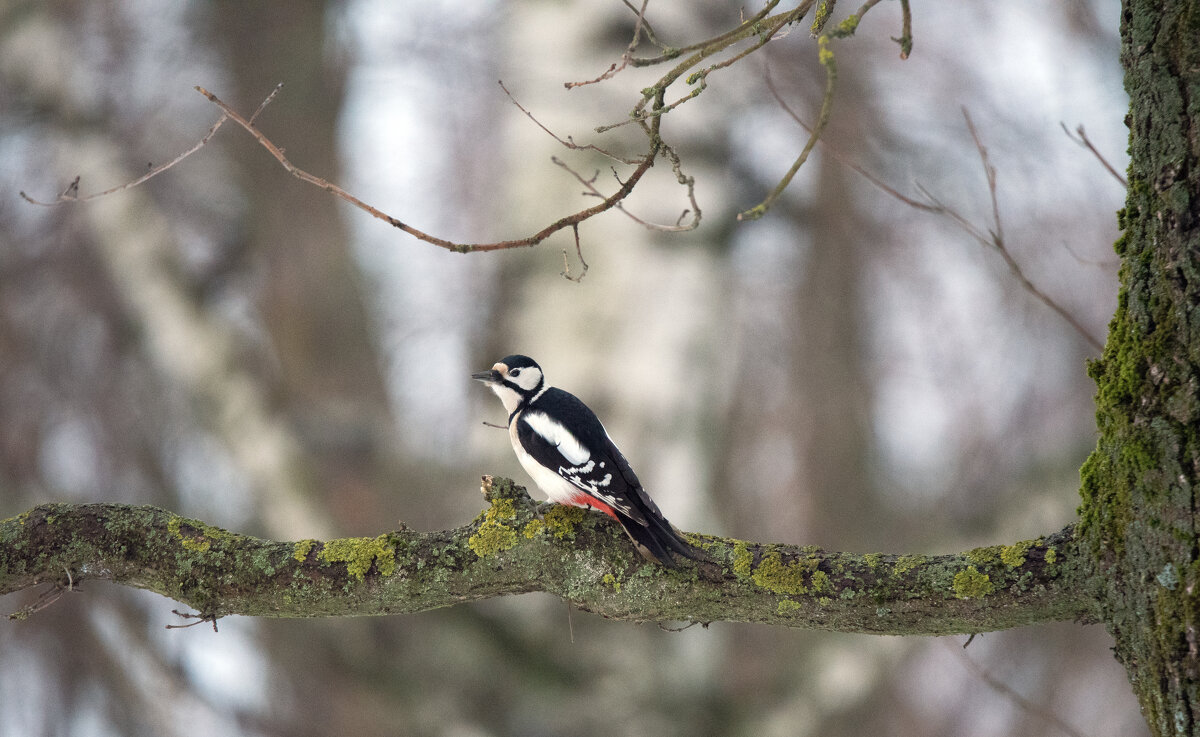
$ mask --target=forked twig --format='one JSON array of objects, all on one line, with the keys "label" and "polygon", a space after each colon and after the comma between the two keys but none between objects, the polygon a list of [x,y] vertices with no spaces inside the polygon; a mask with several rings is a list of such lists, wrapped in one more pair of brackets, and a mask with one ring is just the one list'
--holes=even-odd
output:
[{"label": "forked twig", "polygon": [[[1073,315],[1035,285],[1025,274],[1006,246],[1003,234],[998,204],[996,181],[996,171],[989,161],[987,151],[982,142],[965,106],[962,111],[969,131],[975,143],[986,174],[992,207],[994,229],[990,231],[986,240],[974,227],[969,225],[960,215],[948,209],[943,208],[948,215],[980,242],[995,248],[1021,286],[1057,313],[1065,320],[1099,352],[1103,350],[1103,343],[1092,335]],[[930,198],[932,203],[940,205],[935,199]]]},{"label": "forked twig", "polygon": [[580,283],[587,273],[589,266],[582,256],[581,245],[578,230],[578,225],[574,225],[573,228],[577,256],[582,266],[582,272],[577,276],[571,276],[566,249],[562,250],[564,269],[560,275],[567,279],[576,283]]},{"label": "forked twig", "polygon": [[1088,149],[1115,179],[1121,183],[1123,187],[1128,188],[1128,182],[1126,178],[1118,172],[1116,168],[1102,155],[1088,137],[1082,124],[1076,127],[1076,131],[1077,137],[1070,132],[1064,123],[1060,122],[1060,124],[1068,138],[1080,145]]},{"label": "forked twig", "polygon": [[[666,232],[680,232],[692,230],[698,227],[700,220],[700,211],[694,195],[694,179],[680,174],[680,183],[686,186],[691,208],[683,210],[675,225],[664,225],[647,221],[631,213],[622,202],[615,207],[636,223],[650,230]],[[585,194],[596,197],[604,197],[595,185],[597,174],[588,180],[564,161],[556,157],[552,157],[551,161],[575,177],[587,190]],[[673,168],[677,173],[678,158],[676,155],[673,159]],[[694,217],[686,224],[682,224],[684,219],[690,214]],[[614,169],[613,174],[615,179],[620,182]],[[664,153],[668,150],[664,144]]]},{"label": "forked twig", "polygon": [[24,620],[56,603],[64,594],[75,590],[73,575],[68,567],[62,566],[67,578],[66,586],[58,582],[54,582],[53,587],[45,591],[32,603],[8,615],[8,620]]},{"label": "forked twig", "polygon": [[821,107],[816,125],[811,128],[809,137],[800,154],[788,171],[776,186],[761,203],[750,209],[738,214],[737,220],[751,220],[761,218],[782,194],[800,168],[804,164],[827,125],[830,117],[837,76],[836,61],[832,52],[828,47],[829,41],[828,36],[823,35],[818,39],[820,59],[826,70],[826,85]]},{"label": "forked twig", "polygon": [[[19,196],[31,204],[47,207],[55,206],[67,202],[85,202],[138,186],[174,166],[206,145],[229,116],[223,114],[202,138],[193,146],[165,164],[152,168],[141,176],[131,181],[100,192],[81,197],[78,194],[79,176],[54,200],[50,202],[39,201],[20,191]],[[256,115],[270,102],[278,91],[278,86],[260,106]]]},{"label": "forked twig", "polygon": [[205,622],[211,622],[214,632],[218,632],[217,621],[219,617],[213,614],[188,613],[173,609],[172,613],[186,620],[197,620],[184,624],[169,624],[165,625],[165,629],[176,629],[189,628]]},{"label": "forked twig", "polygon": [[[887,184],[872,173],[856,163],[847,156],[834,144],[822,139],[823,146],[835,160],[864,177],[875,186],[896,199],[913,208],[930,212],[942,212],[939,208],[918,200],[910,198]],[[769,90],[782,109],[800,126],[811,134],[813,130],[787,103],[777,89],[767,66],[765,80]]]},{"label": "forked twig", "polygon": [[[835,146],[827,142],[824,144],[834,159],[854,170],[890,196],[915,209],[946,217],[981,245],[993,248],[999,253],[1011,272],[1023,288],[1059,315],[1097,351],[1103,351],[1103,344],[1084,327],[1081,322],[1031,281],[1008,249],[1004,237],[998,203],[996,171],[990,162],[987,151],[965,107],[963,115],[984,167],[992,209],[993,229],[985,231],[975,225],[957,211],[947,206],[919,183],[915,185],[920,193],[927,199],[923,202],[906,196],[860,166],[851,161]],[[775,87],[768,72],[766,79],[768,88],[781,107],[799,125],[811,133],[814,129],[806,124],[786,103]]]},{"label": "forked twig", "polygon": [[523,238],[487,243],[467,244],[457,243],[431,235],[405,223],[352,195],[340,187],[300,169],[290,162],[281,150],[248,121],[210,92],[201,87],[196,87],[198,91],[223,110],[226,115],[249,133],[293,176],[329,192],[373,216],[427,243],[458,253],[489,251],[536,245],[558,231],[567,228],[612,208],[629,195],[637,183],[650,167],[659,149],[658,141],[652,137],[649,151],[619,190],[598,204],[557,220],[532,235]]},{"label": "forked twig", "polygon": [[[614,63],[603,73],[597,78],[581,82],[568,82],[564,83],[566,90],[598,83],[611,78],[629,66],[640,40],[643,28],[646,24],[644,17],[649,0],[643,0],[640,11],[635,9],[637,18],[631,42],[622,56],[620,64]],[[626,0],[625,4],[633,10],[632,5]]]},{"label": "forked twig", "polygon": [[498,84],[512,103],[536,125],[560,144],[566,148],[579,151],[590,150],[594,151],[623,164],[634,165],[642,163],[642,159],[627,159],[612,153],[593,144],[582,145],[575,143],[571,137],[564,139],[556,134],[543,124],[513,96],[501,79]]},{"label": "forked twig", "polygon": [[166,164],[155,168],[135,180],[104,191],[83,197],[78,196],[78,177],[52,202],[41,202],[21,191],[20,196],[33,205],[50,206],[71,202],[83,202],[136,186],[154,177],[178,163],[205,145],[225,121],[232,120],[252,136],[293,176],[337,196],[363,211],[424,242],[455,252],[462,253],[497,250],[536,245],[557,232],[613,208],[629,195],[652,164],[662,145],[657,133],[656,123],[650,136],[650,146],[644,158],[629,161],[637,165],[618,191],[603,199],[601,203],[558,219],[531,235],[522,238],[488,243],[464,244],[433,236],[403,222],[356,197],[335,184],[307,172],[291,163],[280,149],[256,127],[254,121],[281,89],[277,85],[248,120],[212,93],[200,86],[195,88],[221,110],[223,114],[198,143]]},{"label": "forked twig", "polygon": [[991,688],[1014,702],[1020,709],[1045,721],[1071,737],[1083,737],[1082,733],[1050,710],[1039,706],[1028,700],[1010,686],[995,677],[972,659],[963,649],[951,647],[950,649],[973,674]]}]

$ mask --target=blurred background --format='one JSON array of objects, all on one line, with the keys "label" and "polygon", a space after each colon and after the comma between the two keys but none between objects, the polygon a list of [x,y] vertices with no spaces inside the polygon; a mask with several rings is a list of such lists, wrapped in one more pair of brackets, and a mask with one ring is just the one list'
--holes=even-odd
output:
[{"label": "blurred background", "polygon": [[[152,503],[238,531],[278,539],[377,534],[400,524],[437,530],[465,524],[483,508],[477,481],[486,472],[525,480],[502,431],[500,403],[467,375],[520,351],[595,408],[669,518],[684,529],[842,550],[935,553],[1050,534],[1076,517],[1078,468],[1094,443],[1090,341],[1020,286],[1000,258],[945,218],[915,210],[887,195],[820,146],[765,220],[737,224],[735,214],[757,203],[787,169],[807,135],[768,92],[767,76],[801,118],[815,120],[825,77],[803,27],[732,68],[709,75],[707,91],[665,118],[662,131],[696,179],[703,226],[681,235],[648,230],[615,211],[580,227],[587,277],[575,284],[559,274],[582,272],[568,231],[533,249],[461,256],[421,243],[289,176],[244,132],[228,123],[202,151],[145,185],[82,204],[38,208],[17,195],[50,201],[79,174],[81,195],[124,183],[194,145],[219,115],[191,86],[201,84],[248,115],[280,81],[284,84],[258,124],[296,163],[424,231],[464,242],[518,238],[595,201],[549,157],[556,154],[612,192],[608,161],[564,150],[507,101],[498,79],[554,133],[638,156],[644,142],[630,125],[599,137],[594,126],[620,121],[662,69],[626,70],[608,82],[567,91],[562,83],[596,78],[626,49],[635,17],[621,2],[185,2],[0,2],[0,518],[46,501]],[[168,631],[174,601],[92,581],[25,622],[0,622],[0,735],[922,735],[1139,735],[1146,731],[1103,629],[1063,623],[965,638],[864,637],[721,623],[679,631],[598,619],[538,594],[401,617],[300,621],[225,617],[218,626]],[[852,39],[836,44],[841,84],[826,140],[840,155],[912,197],[921,185],[982,230],[993,228],[986,177],[961,112],[968,108],[994,165],[1006,244],[1029,278],[1101,341],[1116,301],[1115,218],[1124,190],[1060,127],[1081,125],[1118,170],[1126,166],[1116,0],[1075,0],[1050,6],[1026,2],[914,5],[914,54],[898,60],[899,4],[876,5]],[[653,0],[647,16],[663,42],[689,44],[737,24],[737,3]],[[662,162],[627,205],[639,218],[671,224],[689,204]],[[32,600],[27,592],[0,599],[5,614]]]}]

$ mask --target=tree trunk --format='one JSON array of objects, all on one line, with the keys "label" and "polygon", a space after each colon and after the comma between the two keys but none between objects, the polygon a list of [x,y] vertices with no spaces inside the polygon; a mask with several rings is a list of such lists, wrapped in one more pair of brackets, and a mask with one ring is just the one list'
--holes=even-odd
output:
[{"label": "tree trunk", "polygon": [[1200,643],[1195,629],[1200,612],[1195,485],[1200,465],[1200,220],[1200,3],[1195,0],[1170,2],[1125,0],[1122,19],[1122,54],[1126,88],[1131,97],[1129,191],[1121,222],[1124,232],[1116,247],[1123,260],[1119,303],[1103,357],[1091,367],[1098,386],[1099,445],[1083,469],[1081,536],[1089,547],[1097,598],[1148,723],[1156,735],[1200,734]]}]

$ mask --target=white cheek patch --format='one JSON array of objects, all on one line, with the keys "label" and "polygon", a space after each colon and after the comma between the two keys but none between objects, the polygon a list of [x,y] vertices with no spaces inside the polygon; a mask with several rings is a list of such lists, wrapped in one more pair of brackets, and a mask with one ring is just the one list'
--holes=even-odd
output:
[{"label": "white cheek patch", "polygon": [[550,419],[545,413],[527,411],[522,414],[520,419],[528,424],[531,429],[550,444],[556,447],[566,460],[575,466],[581,466],[590,461],[591,454],[570,431],[560,424]]},{"label": "white cheek patch", "polygon": [[520,373],[513,379],[510,369],[509,379],[526,391],[531,390],[541,382],[542,378],[542,374],[536,367],[526,367],[520,369]]}]

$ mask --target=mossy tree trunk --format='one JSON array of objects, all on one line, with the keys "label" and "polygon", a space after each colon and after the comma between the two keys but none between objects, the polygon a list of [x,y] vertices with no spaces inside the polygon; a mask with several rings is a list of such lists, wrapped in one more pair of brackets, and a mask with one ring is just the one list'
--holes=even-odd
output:
[{"label": "mossy tree trunk", "polygon": [[1200,735],[1200,636],[1196,632],[1200,609],[1200,553],[1198,549],[1196,488],[1200,477],[1200,111],[1200,1],[1125,0],[1122,18],[1122,61],[1131,98],[1129,192],[1117,249],[1123,259],[1120,300],[1103,357],[1091,367],[1098,389],[1099,446],[1083,469],[1083,502],[1080,533],[1091,555],[1096,598],[1151,729],[1158,735]]}]

